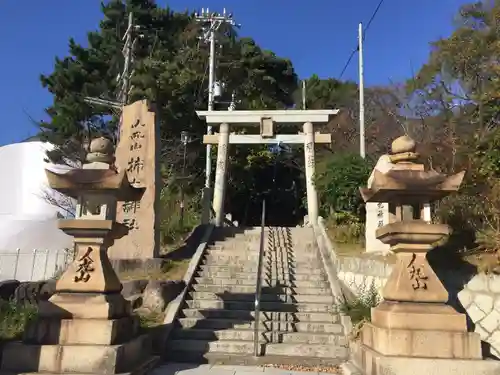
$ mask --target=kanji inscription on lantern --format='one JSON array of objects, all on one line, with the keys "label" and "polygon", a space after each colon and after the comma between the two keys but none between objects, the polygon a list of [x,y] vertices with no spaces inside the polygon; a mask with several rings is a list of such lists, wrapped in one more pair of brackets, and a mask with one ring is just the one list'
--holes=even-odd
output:
[{"label": "kanji inscription on lantern", "polygon": [[423,270],[423,266],[415,266],[417,255],[413,252],[411,260],[407,267],[409,273],[410,279],[412,282],[412,286],[414,290],[424,289],[425,291],[427,288],[427,283],[428,277],[424,274]]},{"label": "kanji inscription on lantern", "polygon": [[122,208],[124,213],[136,213],[137,209],[141,208],[140,207],[140,201],[127,201],[123,203]]},{"label": "kanji inscription on lantern", "polygon": [[93,266],[94,261],[90,256],[93,250],[90,246],[86,251],[78,260],[77,270],[77,274],[74,278],[75,283],[81,281],[86,282],[90,281],[91,273],[95,270]]},{"label": "kanji inscription on lantern", "polygon": [[130,230],[134,230],[139,229],[138,221],[134,218],[127,218],[123,219],[123,224]]},{"label": "kanji inscription on lantern", "polygon": [[136,172],[136,173],[143,170],[144,167],[144,163],[142,159],[141,158],[137,156],[138,157],[131,157],[128,162],[128,166],[127,171],[130,172]]}]

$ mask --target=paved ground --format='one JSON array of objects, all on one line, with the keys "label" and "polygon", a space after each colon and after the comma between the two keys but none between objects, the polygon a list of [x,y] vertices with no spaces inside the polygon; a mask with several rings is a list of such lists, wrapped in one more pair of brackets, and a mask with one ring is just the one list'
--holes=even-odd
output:
[{"label": "paved ground", "polygon": [[338,375],[340,373],[332,374],[313,372],[304,372],[284,370],[269,367],[253,366],[241,366],[219,365],[215,365],[205,364],[199,365],[180,363],[168,363],[157,368],[150,372],[150,375],[267,375],[331,375]]}]

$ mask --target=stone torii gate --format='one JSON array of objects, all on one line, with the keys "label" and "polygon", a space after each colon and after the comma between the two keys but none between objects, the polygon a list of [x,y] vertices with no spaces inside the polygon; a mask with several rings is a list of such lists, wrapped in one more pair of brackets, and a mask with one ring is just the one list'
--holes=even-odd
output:
[{"label": "stone torii gate", "polygon": [[[328,123],[340,110],[261,110],[253,111],[245,110],[223,111],[196,111],[199,119],[205,119],[207,124],[213,126],[219,126],[219,134],[205,135],[203,140],[205,144],[218,144],[213,201],[213,208],[215,212],[215,226],[222,226],[224,215],[224,202],[226,190],[226,182],[229,144],[304,144],[304,150],[307,200],[309,223],[316,224],[318,216],[318,202],[317,193],[314,185],[315,161],[314,143],[331,143],[331,134],[314,133],[314,125]],[[303,125],[303,133],[293,134],[274,134],[275,127],[279,125],[299,125]],[[230,127],[238,128],[242,126],[260,126],[260,134],[252,135],[230,133]]]}]

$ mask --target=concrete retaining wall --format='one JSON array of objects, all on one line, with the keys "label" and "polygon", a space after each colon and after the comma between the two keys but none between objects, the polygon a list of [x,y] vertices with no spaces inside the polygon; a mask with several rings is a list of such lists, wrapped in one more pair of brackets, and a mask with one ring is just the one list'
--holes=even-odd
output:
[{"label": "concrete retaining wall", "polygon": [[[465,312],[469,317],[470,329],[478,333],[486,344],[486,350],[496,357],[500,358],[500,276],[492,275],[471,275],[463,270],[442,270],[436,269],[436,272],[449,292],[450,296],[450,302],[458,311]],[[379,292],[386,281],[392,269],[391,260],[367,255],[340,257],[336,259],[339,278],[348,289],[356,295],[367,292],[373,285]]]}]

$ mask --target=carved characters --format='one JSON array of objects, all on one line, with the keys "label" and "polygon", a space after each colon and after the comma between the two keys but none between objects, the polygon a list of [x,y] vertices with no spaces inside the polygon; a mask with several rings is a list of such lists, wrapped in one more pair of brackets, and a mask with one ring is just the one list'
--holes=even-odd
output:
[{"label": "carved characters", "polygon": [[384,226],[384,216],[383,203],[379,203],[381,202],[377,203],[377,228]]},{"label": "carved characters", "polygon": [[95,269],[93,266],[94,261],[90,256],[93,250],[91,247],[88,247],[85,253],[78,260],[77,270],[77,274],[74,278],[75,283],[80,281],[87,282],[91,279],[91,274]]},{"label": "carved characters", "polygon": [[140,207],[140,201],[126,201],[128,202],[124,202],[122,206],[122,209],[124,213],[136,213],[137,209],[141,208]]},{"label": "carved characters", "polygon": [[309,142],[305,144],[306,156],[306,164],[308,168],[314,168],[315,164],[314,145],[314,143],[313,142]]},{"label": "carved characters", "polygon": [[[148,146],[147,139],[148,141],[146,125],[142,118],[138,118],[128,126],[128,131],[125,136],[128,137],[122,140],[127,142],[126,155],[127,164],[125,166],[130,184],[135,187],[142,187],[145,178],[144,173],[146,173],[145,156]],[[125,217],[121,219],[122,223],[131,231],[139,229],[137,215],[140,210],[140,201],[129,201],[121,203],[119,208]]]},{"label": "carved characters", "polygon": [[418,266],[415,266],[417,255],[413,252],[411,260],[407,267],[409,274],[410,279],[412,282],[412,286],[415,291],[420,289],[427,290],[427,283],[428,277],[424,274],[422,265]]},{"label": "carved characters", "polygon": [[217,156],[216,174],[215,185],[216,188],[222,189],[222,184],[224,184],[224,179],[227,161],[228,159],[227,155],[228,151],[228,147],[227,144],[221,143],[223,144],[219,144]]},{"label": "carved characters", "polygon": [[126,218],[123,220],[123,224],[128,227],[129,230],[135,230],[139,229],[138,221],[134,218]]},{"label": "carved characters", "polygon": [[138,156],[136,157],[131,157],[129,160],[128,164],[127,171],[132,173],[142,171],[142,170],[144,167],[144,163],[142,159]]}]

